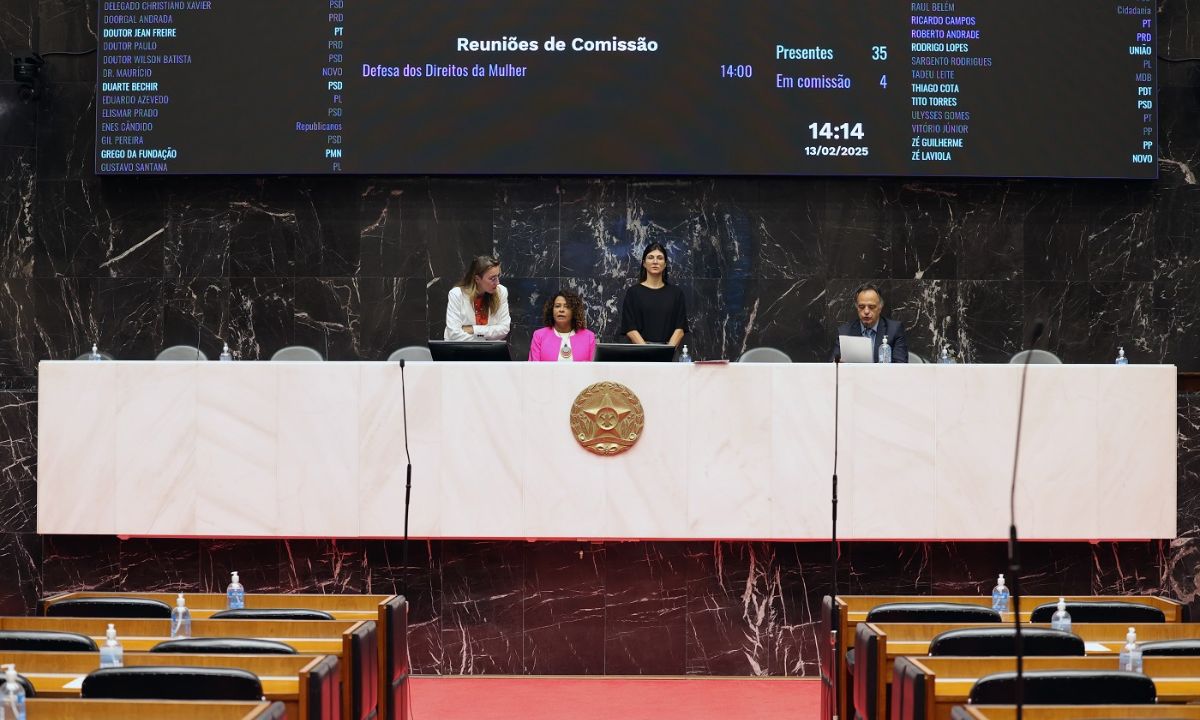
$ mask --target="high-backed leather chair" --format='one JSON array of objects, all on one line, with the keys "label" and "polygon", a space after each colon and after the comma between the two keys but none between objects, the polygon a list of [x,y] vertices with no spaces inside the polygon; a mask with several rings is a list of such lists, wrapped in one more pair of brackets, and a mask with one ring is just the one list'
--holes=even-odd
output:
[{"label": "high-backed leather chair", "polygon": [[335,620],[334,616],[325,611],[301,608],[242,608],[244,609],[224,610],[212,614],[211,619],[240,619],[263,620]]},{"label": "high-backed leather chair", "polygon": [[282,348],[274,353],[271,358],[271,361],[323,361],[324,359],[318,351],[312,348],[305,346],[294,345]]},{"label": "high-backed leather chair", "polygon": [[[1024,673],[1024,702],[1028,704],[1075,705],[1116,704],[1152,704],[1156,702],[1156,688],[1152,679],[1143,674],[1123,671],[1047,670]],[[984,676],[977,681],[970,692],[969,701],[973,704],[1013,704],[1016,681],[1016,672],[1006,672]]]},{"label": "high-backed leather chair", "polygon": [[[988,627],[984,628],[963,628],[943,632],[934,637],[930,643],[928,651],[930,656],[992,656],[1015,655],[1015,630],[1011,627]],[[1022,654],[1028,656],[1085,656],[1085,643],[1081,638],[1069,632],[1045,628],[1025,627],[1022,631]]]},{"label": "high-backed leather chair", "polygon": [[[1073,623],[1166,623],[1165,615],[1161,609],[1152,606],[1126,601],[1069,601],[1064,603]],[[1049,623],[1057,607],[1056,601],[1037,606],[1031,614],[1031,623]]]},{"label": "high-backed leather chair", "polygon": [[149,650],[154,653],[232,654],[295,654],[298,652],[291,646],[279,641],[255,638],[223,637],[194,637],[169,640],[158,643]]},{"label": "high-backed leather chair", "polygon": [[769,347],[756,347],[748,350],[739,357],[738,363],[792,363],[791,358],[784,352],[775,348]]},{"label": "high-backed leather chair", "polygon": [[169,666],[138,666],[134,667],[104,668],[93,671],[83,679],[82,698],[195,700],[232,700],[261,701],[263,694],[261,683],[257,676],[245,670],[232,668]]},{"label": "high-backed leather chair", "polygon": [[432,354],[427,346],[410,345],[398,349],[391,353],[388,358],[388,362],[395,363],[402,359],[406,361],[432,361]]},{"label": "high-backed leather chair", "polygon": [[208,360],[207,356],[199,349],[195,347],[187,345],[175,345],[165,349],[158,354],[155,359],[157,361],[204,361]]},{"label": "high-backed leather chair", "polygon": [[306,699],[310,720],[336,720],[341,718],[340,691],[340,665],[337,656],[324,656],[310,671],[306,683],[300,688]]},{"label": "high-backed leather chair", "polygon": [[171,615],[171,607],[165,603],[157,600],[133,597],[84,597],[67,599],[48,604],[46,608],[46,615],[50,617],[84,617],[169,619]]},{"label": "high-backed leather chair", "polygon": [[350,716],[349,720],[376,720],[379,710],[379,654],[376,622],[365,622],[356,627],[350,634],[350,654],[352,667],[357,671],[351,681]]},{"label": "high-backed leather chair", "polygon": [[1138,643],[1138,646],[1144,656],[1200,656],[1200,639],[1173,639]]},{"label": "high-backed leather chair", "polygon": [[98,648],[95,642],[89,637],[78,633],[58,631],[26,630],[2,630],[0,634],[0,651],[42,651],[65,652],[97,652]]},{"label": "high-backed leather chair", "polygon": [[1002,622],[1001,614],[989,607],[964,603],[934,602],[904,602],[882,604],[871,609],[866,616],[866,621],[872,623],[911,622],[936,623],[965,623]]}]

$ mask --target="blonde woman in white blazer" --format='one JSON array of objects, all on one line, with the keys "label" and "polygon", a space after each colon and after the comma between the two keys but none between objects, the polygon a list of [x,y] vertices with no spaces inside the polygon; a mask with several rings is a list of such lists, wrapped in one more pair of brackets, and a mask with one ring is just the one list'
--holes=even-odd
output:
[{"label": "blonde woman in white blazer", "polygon": [[505,340],[510,332],[511,322],[509,310],[507,289],[499,283],[501,268],[498,260],[490,256],[480,256],[475,258],[465,272],[463,278],[448,294],[444,339],[454,341],[486,340],[493,341]]}]

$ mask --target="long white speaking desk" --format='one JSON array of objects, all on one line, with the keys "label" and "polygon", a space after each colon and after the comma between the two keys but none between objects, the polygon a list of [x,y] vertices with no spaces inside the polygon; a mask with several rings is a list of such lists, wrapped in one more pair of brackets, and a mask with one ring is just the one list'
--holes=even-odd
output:
[{"label": "long white speaking desk", "polygon": [[[410,534],[420,538],[817,540],[830,538],[835,373],[832,364],[738,365],[499,363],[409,363],[405,370],[413,480]],[[402,535],[406,461],[400,367],[388,363],[44,362],[39,367],[38,532],[143,536],[396,537]],[[840,370],[839,539],[1003,539],[1006,535],[1021,368],[1007,365],[842,365]],[[1176,533],[1176,372],[1173,366],[1030,366],[1017,494],[1017,522],[1023,539],[1173,539]],[[568,422],[572,402],[583,388],[605,379],[622,383],[638,395],[646,422],[639,441],[625,454],[602,458],[577,445]]]}]

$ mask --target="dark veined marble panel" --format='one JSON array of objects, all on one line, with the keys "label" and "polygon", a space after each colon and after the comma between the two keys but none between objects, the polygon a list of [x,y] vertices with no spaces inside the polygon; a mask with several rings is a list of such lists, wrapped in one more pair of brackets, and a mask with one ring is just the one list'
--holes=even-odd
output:
[{"label": "dark veined marble panel", "polygon": [[605,544],[557,542],[525,543],[524,556],[522,653],[524,660],[522,671],[527,674],[603,674],[605,670],[605,621],[607,552]]},{"label": "dark veined marble panel", "polygon": [[32,534],[36,529],[37,417],[37,393],[26,391],[0,391],[0,532],[11,534]]},{"label": "dark veined marble panel", "polygon": [[403,541],[388,540],[367,542],[367,559],[370,569],[368,593],[404,594],[409,603],[408,634],[409,654],[414,673],[421,674],[440,674],[445,671],[442,629],[442,596],[441,551],[443,543],[411,540],[406,565]]},{"label": "dark veined marble panel", "polygon": [[523,651],[525,639],[523,612],[525,580],[525,551],[522,543],[495,542],[447,541],[442,543],[442,594],[441,623],[443,662],[442,672],[446,674],[521,674],[525,666]]},{"label": "dark veined marble panel", "polygon": [[503,274],[512,277],[556,277],[561,275],[560,250],[560,192],[557,181],[543,179],[501,181],[497,186],[492,230],[495,253],[502,263]]},{"label": "dark veined marble panel", "polygon": [[226,540],[199,540],[199,579],[201,592],[225,592],[233,571],[238,571],[240,580],[247,592],[276,593],[285,592],[282,545],[282,540],[249,540],[230,539]]},{"label": "dark veined marble panel", "polygon": [[611,675],[683,675],[686,669],[687,543],[657,542],[641,542],[621,543],[605,543],[606,580],[604,590],[604,673]]},{"label": "dark veined marble panel", "polygon": [[120,578],[119,584],[120,590],[155,592],[197,592],[201,591],[200,564],[200,541],[192,539],[155,539],[136,538],[119,541]]},{"label": "dark veined marble panel", "polygon": [[351,539],[334,539],[308,540],[291,539],[281,541],[281,592],[332,594],[349,594],[364,593],[371,582],[372,569],[367,559],[367,541]]},{"label": "dark veined marble panel", "polygon": [[1177,532],[1180,538],[1193,538],[1200,537],[1200,394],[1188,393],[1179,395],[1177,428],[1178,426],[1177,448],[1178,452],[1177,473],[1177,503],[1178,507]]},{"label": "dark veined marble panel", "polygon": [[41,535],[41,586],[47,594],[85,590],[104,591],[116,591],[121,589],[120,555],[120,540],[111,536],[63,535]]},{"label": "dark veined marble panel", "polygon": [[776,565],[775,546],[767,543],[690,543],[686,546],[687,590],[686,674],[713,675],[746,675],[761,676],[770,674],[775,630],[773,622],[783,602],[781,581]]},{"label": "dark veined marble panel", "polygon": [[427,336],[425,280],[418,278],[343,277],[339,278],[300,278],[296,279],[295,342],[315,348],[329,360],[385,360],[394,350],[407,345],[424,345]]},{"label": "dark veined marble panel", "polygon": [[34,533],[5,533],[0,536],[0,577],[5,578],[0,585],[0,615],[30,615],[36,613],[39,599],[43,596],[44,588],[42,538]]}]

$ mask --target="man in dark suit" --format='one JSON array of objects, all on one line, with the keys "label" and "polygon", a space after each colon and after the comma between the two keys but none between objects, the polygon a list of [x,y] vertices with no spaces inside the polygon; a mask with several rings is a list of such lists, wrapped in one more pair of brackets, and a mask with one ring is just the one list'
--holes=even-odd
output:
[{"label": "man in dark suit", "polygon": [[[892,353],[892,363],[908,363],[908,350],[904,327],[901,322],[883,317],[884,302],[878,287],[868,282],[858,287],[855,292],[855,305],[858,319],[838,326],[838,336],[860,336],[872,338],[873,361],[878,363],[878,352],[883,336],[887,337]],[[840,360],[840,341],[835,340],[832,359]]]}]

